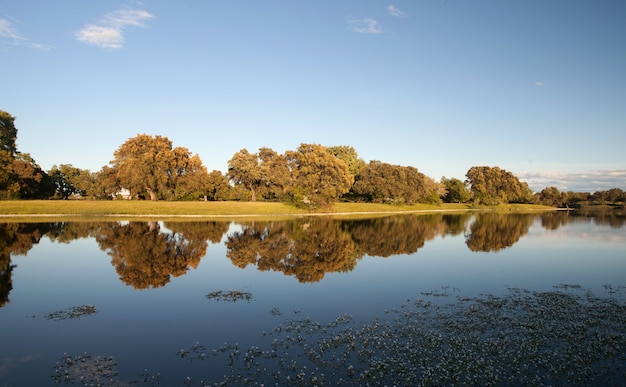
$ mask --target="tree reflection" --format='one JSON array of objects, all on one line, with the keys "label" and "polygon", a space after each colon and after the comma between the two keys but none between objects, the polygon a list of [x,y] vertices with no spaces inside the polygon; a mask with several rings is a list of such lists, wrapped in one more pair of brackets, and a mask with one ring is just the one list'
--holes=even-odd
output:
[{"label": "tree reflection", "polygon": [[31,248],[40,241],[42,235],[46,233],[48,226],[44,224],[30,223],[4,223],[0,225],[0,308],[9,302],[9,294],[12,289],[12,271],[17,266],[11,263],[11,255],[26,255]]},{"label": "tree reflection", "polygon": [[356,253],[356,246],[349,233],[341,229],[336,221],[329,218],[308,218],[285,222],[257,222],[243,226],[242,232],[236,232],[229,236],[226,242],[227,250],[227,256],[237,267],[244,268],[250,264],[257,265],[258,270],[264,271],[271,270],[294,276],[301,282],[319,282],[327,272],[340,272],[352,270],[358,257]]},{"label": "tree reflection", "polygon": [[227,256],[236,267],[243,268],[255,264],[260,271],[271,270],[294,276],[301,282],[313,282],[320,281],[326,273],[348,271],[354,268],[358,259],[366,254],[370,256],[389,257],[393,255],[416,253],[425,243],[440,234],[461,234],[470,215],[453,215],[432,214],[428,215],[390,216],[370,219],[348,220],[335,220],[331,218],[311,218],[289,221],[257,222],[244,225],[242,231],[233,233],[226,241]]},{"label": "tree reflection", "polygon": [[473,215],[468,212],[461,214],[447,214],[443,216],[443,221],[444,227],[442,235],[450,235],[454,236],[463,234],[465,231],[467,222],[471,219]]},{"label": "tree reflection", "polygon": [[522,214],[508,214],[486,213],[481,213],[476,215],[475,221],[471,224],[469,233],[466,237],[466,244],[471,251],[488,252],[495,252],[511,246],[517,242],[521,237],[527,233],[536,215]]},{"label": "tree reflection", "polygon": [[551,211],[540,215],[542,226],[549,230],[555,230],[564,225],[571,223],[594,223],[601,226],[607,226],[618,229],[623,228],[626,223],[626,214],[622,207],[603,207],[597,208],[591,207],[587,207],[582,209],[574,211]]},{"label": "tree reflection", "polygon": [[130,222],[126,224],[114,223],[105,223],[97,235],[96,239],[101,249],[105,250],[112,258],[112,263],[123,282],[137,289],[157,288],[166,285],[171,278],[183,275],[191,268],[197,268],[200,261],[206,254],[209,237],[215,239],[216,230],[222,229],[222,234],[227,230],[228,224],[211,222],[201,223],[175,222],[167,225],[171,231],[162,230],[158,222]]},{"label": "tree reflection", "polygon": [[570,221],[570,217],[569,212],[563,211],[552,211],[540,214],[541,226],[548,230],[556,230],[560,227],[566,224]]},{"label": "tree reflection", "polygon": [[429,240],[442,233],[445,228],[442,214],[429,215],[388,217],[369,219],[351,222],[350,231],[360,250],[364,254],[372,256],[388,257],[394,255],[415,253]]}]

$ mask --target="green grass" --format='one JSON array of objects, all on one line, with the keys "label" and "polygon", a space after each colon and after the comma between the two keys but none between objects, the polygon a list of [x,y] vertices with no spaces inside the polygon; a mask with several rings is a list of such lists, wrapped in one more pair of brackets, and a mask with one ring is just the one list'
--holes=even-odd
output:
[{"label": "green grass", "polygon": [[[27,216],[74,217],[108,217],[112,216],[129,217],[201,217],[280,216],[297,216],[314,214],[313,212],[298,208],[288,204],[264,202],[205,202],[129,201],[124,200],[108,201],[66,200],[30,200],[26,201],[0,201],[0,215],[5,218],[13,216],[22,218]],[[432,205],[423,204],[409,205],[396,205],[365,203],[336,203],[332,209],[321,209],[315,212],[319,214],[360,214],[410,212],[465,211],[473,208],[467,204],[454,204]],[[504,212],[526,212],[552,210],[552,207],[533,205],[507,205],[496,207],[496,210]],[[480,208],[488,211],[494,208]]]}]

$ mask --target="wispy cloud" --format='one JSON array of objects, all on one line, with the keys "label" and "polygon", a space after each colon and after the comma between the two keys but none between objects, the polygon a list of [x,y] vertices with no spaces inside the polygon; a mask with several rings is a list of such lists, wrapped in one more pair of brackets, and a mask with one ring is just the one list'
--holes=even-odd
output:
[{"label": "wispy cloud", "polygon": [[349,18],[349,25],[353,32],[359,33],[378,34],[383,32],[381,27],[379,23],[375,19],[369,18],[358,19],[354,18]]},{"label": "wispy cloud", "polygon": [[401,10],[395,6],[393,5],[389,5],[387,8],[389,14],[395,17],[406,17],[408,16],[407,13]]},{"label": "wispy cloud", "polygon": [[104,48],[116,49],[122,47],[125,41],[124,34],[124,30],[128,27],[145,27],[147,21],[155,16],[144,10],[126,9],[122,9],[117,11],[109,13],[103,16],[98,24],[88,24],[76,33],[76,38],[81,41]]},{"label": "wispy cloud", "polygon": [[4,19],[0,19],[0,44],[5,45],[9,45],[22,46],[40,49],[49,49],[50,46],[33,42],[21,35],[17,29],[13,25],[11,21],[3,18]]},{"label": "wispy cloud", "polygon": [[555,171],[539,172],[541,171],[514,173],[519,179],[528,183],[530,188],[537,192],[547,187],[553,186],[562,191],[589,192],[592,193],[599,190],[607,190],[613,188],[617,188],[626,189],[626,170],[593,170],[582,172],[561,172]]}]

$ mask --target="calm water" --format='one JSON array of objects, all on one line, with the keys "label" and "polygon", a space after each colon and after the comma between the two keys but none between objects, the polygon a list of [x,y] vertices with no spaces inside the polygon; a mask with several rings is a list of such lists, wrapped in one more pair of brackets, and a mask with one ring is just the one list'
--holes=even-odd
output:
[{"label": "calm water", "polygon": [[[392,216],[360,220],[335,220],[323,217],[300,218],[290,221],[108,222],[0,223],[0,386],[41,386],[59,382],[112,385],[207,385],[220,382],[225,374],[241,372],[231,362],[251,347],[260,346],[262,351],[277,345],[275,329],[293,321],[314,321],[325,325],[346,317],[355,322],[386,321],[410,300],[430,299],[443,304],[457,297],[506,297],[514,288],[547,293],[559,285],[604,297],[613,290],[623,295],[626,284],[626,236],[625,217],[614,212],[596,216],[562,212],[537,215],[445,214]],[[269,355],[260,374],[269,374],[291,366]],[[624,367],[624,352],[617,352],[618,366]],[[605,384],[623,382],[619,375]],[[277,337],[282,344],[293,338]],[[622,344],[624,331],[616,339]],[[337,382],[327,375],[326,383]]]}]

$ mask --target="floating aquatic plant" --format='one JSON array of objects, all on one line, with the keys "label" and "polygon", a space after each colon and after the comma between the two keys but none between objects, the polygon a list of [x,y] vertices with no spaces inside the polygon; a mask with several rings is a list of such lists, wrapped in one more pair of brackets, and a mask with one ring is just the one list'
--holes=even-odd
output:
[{"label": "floating aquatic plant", "polygon": [[206,295],[206,298],[211,300],[235,302],[244,300],[249,302],[252,298],[252,294],[249,292],[232,290],[228,291],[218,290],[220,291],[214,291]]},{"label": "floating aquatic plant", "polygon": [[[191,376],[180,381],[185,385],[214,386],[257,385],[411,385],[416,386],[468,384],[475,385],[626,385],[626,286],[606,286],[607,296],[598,296],[576,285],[561,284],[550,291],[536,291],[512,288],[504,296],[484,295],[477,297],[463,297],[454,289],[422,293],[425,299],[409,300],[403,305],[386,313],[384,318],[359,323],[349,315],[342,315],[328,323],[305,319],[287,319],[259,340],[265,344],[243,348],[239,345],[226,343],[211,351],[197,341],[189,350],[182,349],[175,354],[186,361],[200,361],[203,367],[222,370],[224,377],[218,380],[192,380]],[[113,358],[70,357],[66,355],[57,365],[54,378],[57,383],[80,383],[92,385],[117,385]],[[159,380],[146,373],[143,378],[143,384],[158,384]]]},{"label": "floating aquatic plant", "polygon": [[54,368],[55,373],[51,376],[56,384],[80,384],[86,386],[96,386],[111,385],[117,377],[117,364],[112,356],[92,356],[85,353],[77,356],[71,356],[66,354],[59,360]]},{"label": "floating aquatic plant", "polygon": [[83,305],[81,306],[73,306],[67,309],[63,310],[58,310],[54,312],[46,314],[45,317],[47,319],[56,321],[72,319],[79,319],[84,316],[94,314],[98,312],[95,306],[91,305]]},{"label": "floating aquatic plant", "polygon": [[86,353],[76,356],[72,356],[65,353],[55,365],[52,377],[55,384],[66,384],[88,386],[111,386],[146,385],[155,386],[160,384],[160,373],[154,374],[149,373],[147,369],[138,374],[140,378],[124,382],[118,379],[117,362],[113,356],[93,356]]},{"label": "floating aquatic plant", "polygon": [[[267,384],[290,385],[444,385],[464,384],[477,385],[590,385],[594,384],[613,385],[626,383],[626,306],[624,299],[625,287],[606,288],[610,297],[598,297],[576,285],[563,284],[548,292],[523,290],[511,288],[506,296],[484,295],[476,298],[458,297],[447,304],[425,300],[411,301],[390,313],[390,318],[358,324],[347,314],[326,325],[309,319],[288,320],[269,333],[273,340],[268,348],[251,347],[247,350],[226,344],[212,354],[211,358],[224,355],[228,368],[223,379],[213,385],[248,385]],[[445,290],[429,293],[430,297],[443,298],[452,296]]]}]

